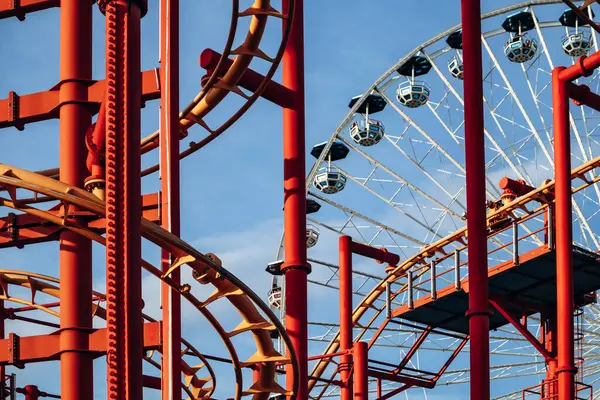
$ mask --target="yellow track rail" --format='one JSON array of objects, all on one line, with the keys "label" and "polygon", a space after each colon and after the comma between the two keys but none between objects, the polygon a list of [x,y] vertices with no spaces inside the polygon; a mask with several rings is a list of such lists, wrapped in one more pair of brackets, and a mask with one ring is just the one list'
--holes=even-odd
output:
[{"label": "yellow track rail", "polygon": [[[222,340],[230,355],[236,379],[233,398],[239,399],[243,396],[251,396],[256,400],[267,400],[270,393],[279,393],[289,395],[296,392],[297,379],[294,380],[293,392],[288,392],[278,385],[275,378],[276,364],[291,362],[296,379],[298,373],[297,359],[289,337],[281,323],[265,303],[249,287],[220,265],[214,256],[202,254],[181,239],[153,223],[142,218],[142,236],[146,239],[174,255],[175,260],[166,273],[142,259],[143,268],[166,284],[179,291],[181,295],[209,321]],[[83,189],[70,186],[54,179],[21,169],[0,164],[0,185],[8,192],[9,198],[0,198],[0,205],[34,215],[77,233],[104,246],[106,241],[103,237],[82,224],[72,223],[69,219],[72,215],[73,206],[101,217],[105,217],[105,203]],[[239,325],[232,331],[226,331],[215,316],[210,312],[207,305],[224,298],[237,310],[241,318]],[[177,284],[169,277],[173,271],[184,268],[188,266],[201,284],[214,286],[215,290],[211,295],[202,300],[195,296],[191,284]],[[17,194],[17,189],[23,189],[37,195],[48,196],[60,202],[62,211],[62,217],[19,201]],[[245,333],[252,334],[257,352],[248,359],[241,362],[230,338]],[[258,379],[248,386],[244,386],[242,368],[256,365],[261,364]],[[277,330],[287,349],[287,357],[277,353],[269,334],[272,330]]]},{"label": "yellow track rail", "polygon": [[[38,292],[60,299],[59,279],[40,274],[15,270],[0,269],[0,285],[3,289],[0,300],[26,305],[59,318],[59,312],[36,303],[35,298]],[[188,357],[192,355],[197,358],[199,363],[192,366],[182,359],[182,372],[184,376],[183,389],[192,400],[210,398],[214,392],[216,384],[216,376],[207,359],[193,346],[187,341],[182,339],[182,350]],[[31,298],[16,297],[11,295],[11,287],[29,288],[31,294]],[[93,315],[105,320],[106,310],[98,304],[94,303]],[[161,364],[152,359],[152,353],[143,358],[160,371]],[[94,290],[93,295],[101,301],[105,301],[105,295]],[[156,322],[150,316],[143,315],[144,320],[148,322]],[[205,370],[208,376],[200,378],[199,373]]]}]

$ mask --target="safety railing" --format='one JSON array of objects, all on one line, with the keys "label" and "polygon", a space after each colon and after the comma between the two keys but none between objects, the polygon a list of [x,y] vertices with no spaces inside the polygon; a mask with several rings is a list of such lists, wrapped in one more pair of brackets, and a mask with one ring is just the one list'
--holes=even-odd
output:
[{"label": "safety railing", "polygon": [[[554,234],[549,221],[552,221],[552,208],[546,207],[535,213],[529,214],[519,218],[506,219],[500,227],[488,232],[488,269],[506,262],[511,262],[515,265],[520,264],[523,254],[541,247],[554,248]],[[415,300],[430,295],[432,300],[436,300],[441,290],[445,290],[452,285],[455,290],[461,290],[461,281],[468,276],[467,268],[468,262],[468,248],[465,240],[452,251],[438,257],[425,257],[406,273],[406,291],[395,299],[395,303],[407,304],[409,309],[413,309]]]},{"label": "safety railing", "polygon": [[[522,400],[559,400],[558,389],[558,381],[555,379],[545,381],[541,384],[523,390],[522,395]],[[581,382],[575,382],[575,393],[574,400],[593,400],[593,390],[592,386]]]}]

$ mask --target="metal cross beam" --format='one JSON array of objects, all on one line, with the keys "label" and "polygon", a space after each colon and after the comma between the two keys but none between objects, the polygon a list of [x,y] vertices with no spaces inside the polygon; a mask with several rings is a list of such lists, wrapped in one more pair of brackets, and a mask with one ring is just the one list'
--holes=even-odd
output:
[{"label": "metal cross beam", "polygon": [[16,17],[21,21],[25,20],[25,14],[30,13],[60,6],[60,0],[0,0],[0,19]]},{"label": "metal cross beam", "polygon": [[[29,94],[21,96],[11,91],[6,99],[0,100],[0,129],[13,126],[22,131],[25,124],[42,121],[59,117],[59,109],[62,104],[59,98],[59,93],[60,83],[47,91]],[[157,69],[142,72],[142,103],[146,101],[158,99],[160,96],[159,73]],[[88,103],[94,108],[98,109],[105,92],[105,80],[98,81],[89,81],[88,94]],[[0,4],[0,16],[1,14],[1,2]]]},{"label": "metal cross beam", "polygon": [[[107,353],[107,331],[105,327],[101,329],[92,329],[87,332],[89,340],[87,347],[83,348],[73,348],[65,347],[60,340],[60,330],[46,335],[30,336],[20,337],[12,332],[7,339],[0,339],[0,366],[11,365],[21,367],[25,364],[53,359],[58,359],[61,353],[70,351],[85,352],[90,352],[99,357]],[[161,322],[149,322],[143,324],[143,341],[145,350],[158,350],[162,341],[161,336]]]},{"label": "metal cross beam", "polygon": [[[45,219],[29,214],[18,214],[10,213],[8,216],[0,218],[0,248],[4,248],[15,247],[20,248],[26,245],[58,240],[58,234],[64,227],[49,223]],[[160,222],[159,203],[158,193],[142,195],[142,216],[149,221],[156,223]],[[82,212],[78,212],[77,215],[85,219],[88,227],[104,232],[106,225],[106,218],[98,218],[95,214]],[[57,215],[61,212],[56,211]]]}]

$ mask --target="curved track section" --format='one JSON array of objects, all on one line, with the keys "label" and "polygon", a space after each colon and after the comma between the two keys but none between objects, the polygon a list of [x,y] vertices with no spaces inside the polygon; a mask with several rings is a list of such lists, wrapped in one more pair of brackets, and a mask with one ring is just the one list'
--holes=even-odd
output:
[{"label": "curved track section", "polygon": [[[36,296],[40,293],[59,299],[60,295],[59,279],[41,274],[15,270],[0,270],[0,286],[2,290],[0,300],[16,303],[39,310],[58,318],[60,317],[60,313],[39,303],[39,295],[36,302]],[[184,376],[182,387],[190,399],[197,399],[210,398],[216,389],[216,375],[207,358],[202,354],[190,343],[182,338],[182,354],[193,357],[197,362],[192,365],[182,360],[182,372]],[[93,310],[93,315],[103,320],[106,318],[106,309],[99,304],[105,301],[105,295],[98,292],[92,292],[95,298]],[[31,298],[10,295],[16,287],[27,288],[30,292]],[[160,361],[153,360],[154,351],[143,358],[160,372],[161,366]],[[154,318],[144,315],[144,322],[155,322]]]},{"label": "curved track section", "polygon": [[[442,265],[442,261],[449,259],[456,250],[465,250],[468,239],[468,231],[464,228],[432,244],[426,246],[389,272],[388,276],[377,285],[353,310],[352,319],[355,331],[360,332],[355,336],[355,340],[361,340],[374,325],[381,332],[390,322],[386,317],[382,323],[377,320],[384,312],[386,285],[393,285],[397,288],[391,292],[390,299],[396,307],[407,304],[407,272],[411,271],[415,280],[421,285],[427,283],[431,279],[428,275],[430,262],[434,259]],[[548,195],[554,191],[554,180],[525,195],[519,198],[488,215],[488,221],[499,215],[509,214],[514,216],[514,221],[521,220],[525,222],[538,216],[553,202],[548,200]],[[597,184],[600,180],[600,176],[596,176],[595,172],[600,166],[600,156],[572,171],[572,179],[581,180],[581,184],[572,188],[575,194]],[[327,357],[318,362],[310,376],[320,378],[330,362]],[[326,349],[325,354],[329,354],[337,352],[339,348],[339,333],[337,333]],[[444,268],[440,267],[436,272],[438,277],[453,272],[453,267],[448,265]],[[503,231],[495,231],[489,234],[488,239],[503,233]],[[367,318],[363,319],[369,310],[375,310]],[[370,339],[371,347],[379,335]],[[327,388],[327,384],[322,390],[321,396]]]},{"label": "curved track section", "polygon": [[[270,0],[256,0],[248,9],[240,10],[240,0],[233,0],[229,32],[220,60],[202,89],[180,114],[180,127],[182,140],[188,136],[188,130],[197,124],[208,132],[207,136],[198,141],[190,141],[187,149],[181,152],[180,157],[184,158],[194,153],[215,139],[235,123],[254,103],[258,99],[269,83],[277,70],[281,61],[290,34],[291,24],[285,24],[276,53],[272,57],[262,50],[260,46],[269,19],[274,19],[282,21],[292,21],[295,0],[289,0],[289,10],[284,13],[272,7]],[[243,98],[243,102],[239,107],[228,119],[217,126],[210,127],[203,119],[231,93]],[[269,64],[268,70],[258,87],[252,94],[248,94],[238,87],[238,83],[249,67],[255,57]],[[141,140],[142,155],[159,147],[159,132],[156,131]],[[239,25],[243,19],[251,18],[244,41],[238,46],[233,48]],[[58,179],[58,168],[39,172],[40,174]],[[155,165],[142,171],[142,177],[157,171],[159,166]],[[229,67],[226,61],[234,57],[233,63]]]},{"label": "curved track section", "polygon": [[[269,18],[288,21],[293,20],[294,1],[290,1],[290,9],[284,13],[273,8],[270,0],[256,0],[252,6],[245,10],[239,10],[239,1],[235,0],[233,5],[234,11],[232,15],[231,28],[224,51],[215,69],[199,94],[180,114],[180,127],[183,137],[187,136],[188,129],[197,124],[203,127],[209,135],[197,142],[193,141],[189,143],[189,148],[181,152],[181,158],[186,157],[208,144],[235,123],[252,105],[262,93],[271,80],[276,71],[283,56],[292,24],[286,23],[282,35],[276,54],[272,56],[268,55],[259,47]],[[244,99],[243,103],[231,117],[217,127],[211,127],[203,120],[230,92]],[[255,56],[271,65],[254,94],[248,95],[238,87],[238,83],[250,65]],[[236,48],[232,49],[233,42],[240,18],[252,18],[244,42]],[[142,140],[142,152],[145,153],[158,147],[159,143],[158,131]],[[154,166],[143,171],[143,176],[158,170],[158,166]],[[236,57],[230,67],[226,69],[226,61],[232,56]]]},{"label": "curved track section", "polygon": [[[167,272],[163,274],[158,268],[143,260],[142,264],[144,269],[166,284],[179,291],[184,298],[208,320],[220,337],[229,353],[236,381],[233,397],[238,400],[245,395],[257,400],[266,400],[270,393],[289,394],[276,381],[276,365],[291,363],[298,374],[297,361],[290,339],[283,326],[269,308],[253,291],[221,265],[216,256],[202,254],[176,236],[153,223],[142,219],[142,234],[144,238],[174,255],[175,260]],[[103,245],[106,241],[102,235],[83,225],[73,224],[67,220],[74,206],[101,218],[105,216],[105,203],[86,191],[38,174],[0,164],[0,185],[9,193],[9,198],[0,198],[0,205],[34,215],[72,231]],[[237,327],[231,331],[225,330],[216,316],[211,313],[207,306],[222,299],[228,301],[240,314],[241,320]],[[60,213],[38,209],[19,200],[18,195],[23,191],[27,191],[36,195],[44,195],[59,201]],[[231,338],[248,333],[254,340],[256,351],[253,356],[245,360],[240,360]],[[194,279],[190,283],[176,284],[171,280],[170,275],[174,270],[183,270],[185,266],[190,269]],[[289,358],[277,352],[274,347],[269,333],[275,329],[284,342]],[[250,386],[244,384],[242,368],[253,368],[260,364],[257,375]],[[194,287],[198,284],[203,285],[210,285],[214,287],[214,292],[206,298],[200,299],[194,293]],[[295,393],[298,380],[294,379],[293,393]]]}]

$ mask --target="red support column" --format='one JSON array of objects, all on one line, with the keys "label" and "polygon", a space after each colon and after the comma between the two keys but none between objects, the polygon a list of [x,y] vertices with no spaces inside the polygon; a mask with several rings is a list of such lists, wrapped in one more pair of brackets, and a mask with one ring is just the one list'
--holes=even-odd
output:
[{"label": "red support column", "polygon": [[[550,354],[556,355],[556,319],[552,317],[553,318],[542,318],[543,338],[546,349]],[[556,356],[554,358],[547,360],[547,367],[546,376],[544,380],[544,393],[547,397],[551,398],[558,396],[557,389],[556,375],[557,363]]]},{"label": "red support column", "polygon": [[[179,122],[179,0],[161,0],[160,7],[161,36],[160,40],[161,62],[161,119],[160,134],[161,180],[162,192],[161,207],[162,227],[176,235],[180,235],[180,175],[179,152],[180,141]],[[181,399],[181,299],[178,292],[164,283],[161,288],[163,325],[162,366],[162,400]],[[162,269],[165,273],[169,268],[172,262],[169,252],[162,250]],[[170,276],[176,283],[180,281],[180,270],[175,270]]]},{"label": "red support column", "polygon": [[140,1],[118,0],[104,0],[99,3],[106,13],[107,48],[106,65],[106,173],[107,177],[106,194],[106,286],[107,300],[106,304],[107,342],[107,395],[109,399],[128,400],[141,399],[143,383],[142,372],[143,340],[141,279],[141,150],[139,145],[141,125],[141,113],[140,21],[145,9],[141,10],[146,4]]},{"label": "red support column", "polygon": [[[60,84],[59,95],[63,104],[59,110],[60,124],[60,180],[74,186],[82,187],[88,172],[85,165],[85,160],[87,153],[84,141],[86,131],[91,124],[91,114],[87,106],[88,82],[92,77],[92,1],[62,0],[60,10]],[[87,354],[77,350],[86,349],[88,337],[86,330],[92,327],[92,262],[90,241],[70,231],[63,231],[60,235],[60,268],[61,290],[60,337],[62,352],[60,358],[61,384],[61,398],[65,400],[93,399],[93,358]]]},{"label": "red support column", "polygon": [[[339,277],[340,309],[340,352],[351,351],[353,346],[352,304],[352,239],[348,236],[341,236],[339,239],[339,268],[338,273]],[[351,371],[352,367],[352,354],[341,355],[341,361],[339,367],[341,381],[344,383],[340,392],[341,393],[340,400],[351,400],[353,397],[353,379]]]},{"label": "red support column", "polygon": [[489,367],[489,322],[487,248],[485,194],[485,162],[482,74],[481,35],[481,7],[480,0],[462,0],[462,28],[464,75],[464,87],[466,182],[468,244],[469,306],[468,312],[470,337],[470,400],[488,400],[490,396]]},{"label": "red support column", "polygon": [[368,344],[365,342],[357,342],[354,346],[354,364],[355,400],[369,400],[368,371]]},{"label": "red support column", "polygon": [[[304,65],[303,0],[295,0],[294,17],[290,35],[282,61],[282,77],[283,85],[294,92],[292,106],[283,110],[284,184],[284,201],[285,259],[282,269],[285,273],[286,282],[285,286],[286,328],[295,350],[299,365],[299,380],[297,400],[308,400],[308,362],[307,274],[311,271],[307,261],[306,240],[305,128]],[[291,390],[293,381],[293,371],[290,364],[286,368],[287,380],[287,388]],[[283,14],[287,14],[290,10],[289,0],[283,0],[282,5]],[[284,24],[290,22],[284,20]]]},{"label": "red support column", "polygon": [[574,382],[575,369],[574,362],[574,328],[573,315],[574,305],[572,251],[572,212],[571,165],[569,109],[569,98],[565,80],[560,78],[561,71],[565,70],[564,66],[553,69],[553,115],[554,137],[555,177],[555,195],[556,247],[557,273],[556,280],[557,292],[557,347],[558,363],[556,372],[558,380],[558,392],[560,400],[569,400],[574,398],[575,387]]}]

